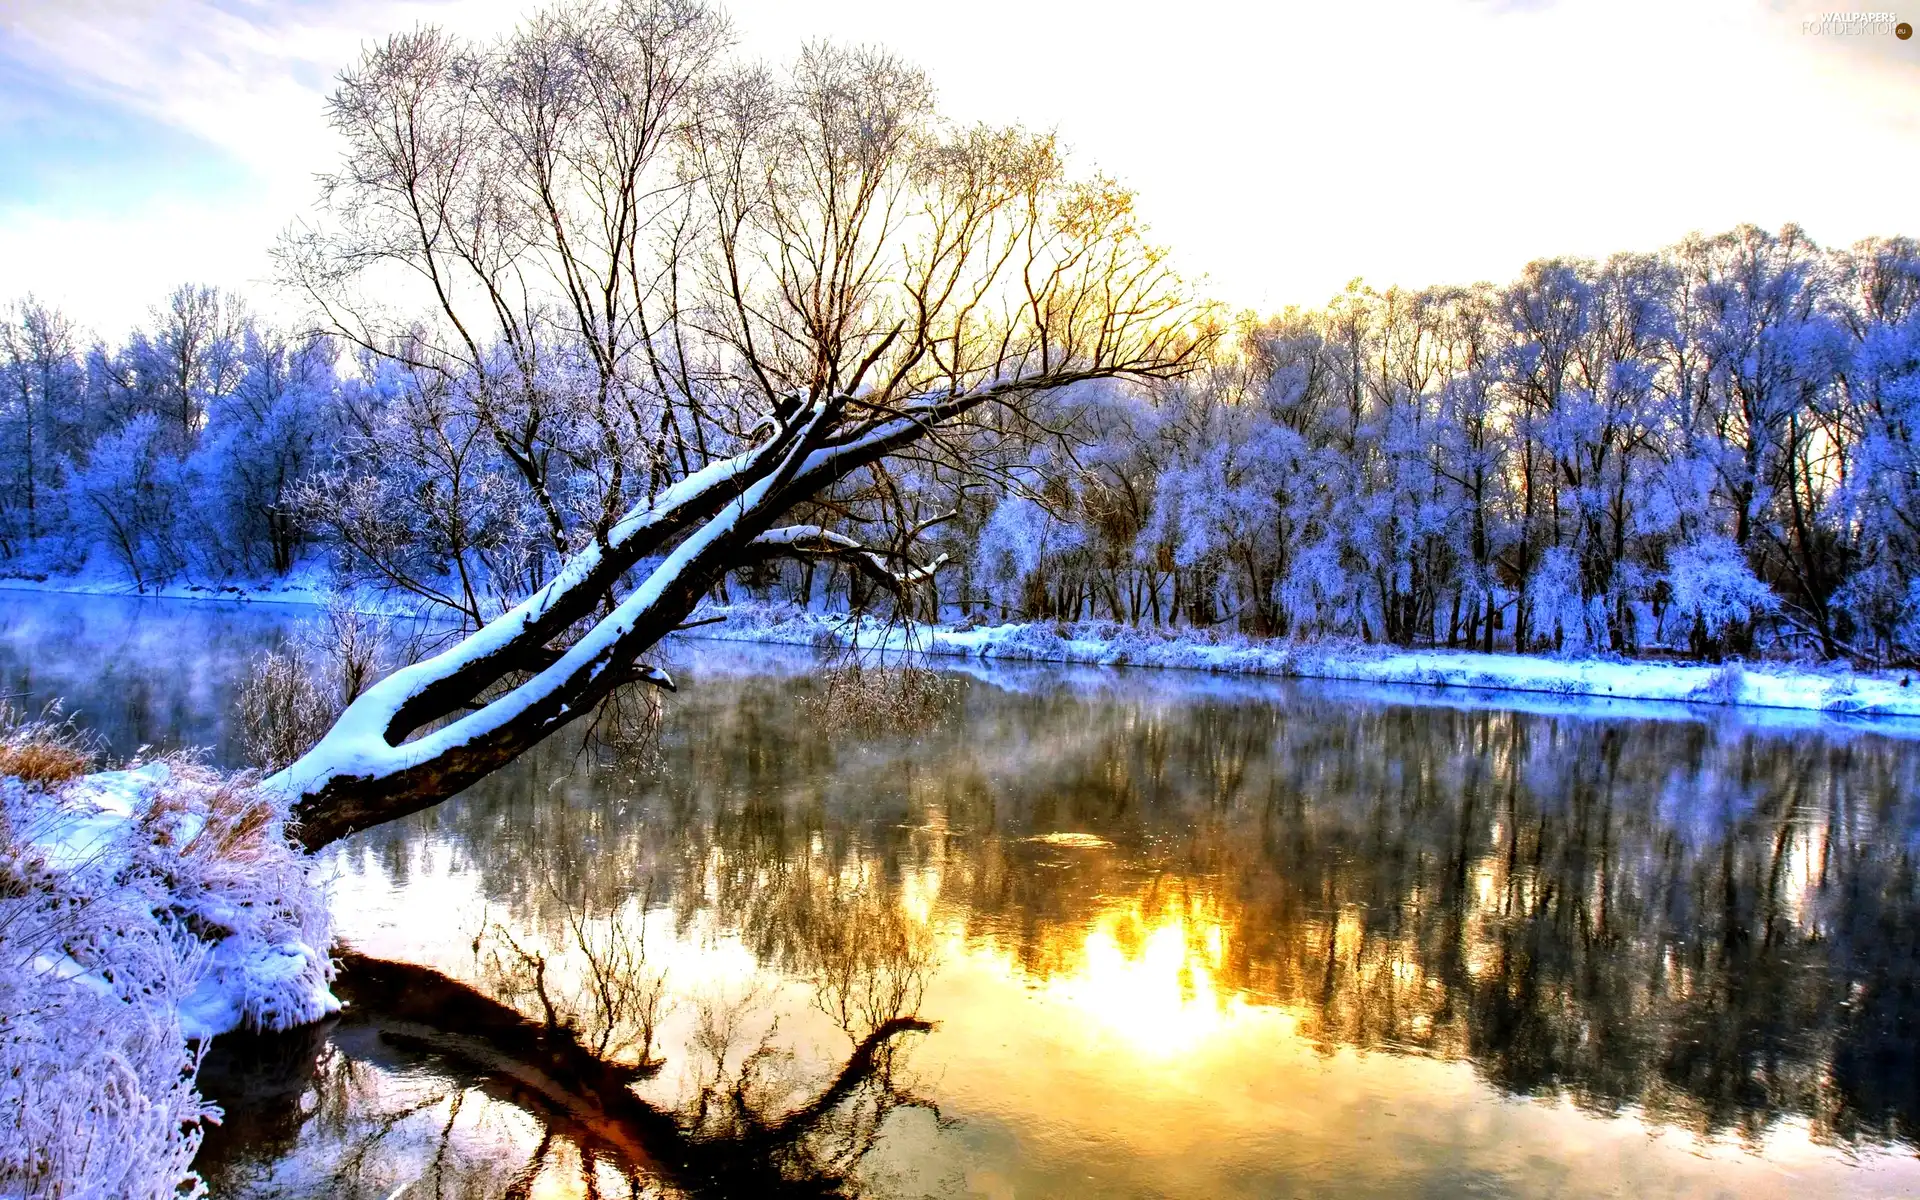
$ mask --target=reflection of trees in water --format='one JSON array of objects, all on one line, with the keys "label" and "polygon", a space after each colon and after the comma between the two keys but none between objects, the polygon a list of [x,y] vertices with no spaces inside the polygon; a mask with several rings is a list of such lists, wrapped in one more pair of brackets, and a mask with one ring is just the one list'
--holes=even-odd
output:
[{"label": "reflection of trees in water", "polygon": [[[662,778],[633,784],[571,774],[564,754],[550,754],[399,830],[369,834],[366,846],[396,869],[427,824],[470,855],[497,900],[534,919],[551,904],[524,885],[551,869],[568,879],[569,902],[615,903],[642,879],[654,880],[683,923],[710,918],[743,937],[765,966],[814,980],[836,932],[821,913],[928,908],[1042,976],[1076,971],[1096,920],[1119,938],[1176,922],[1219,987],[1290,1007],[1317,1041],[1465,1059],[1512,1092],[1563,1092],[1600,1111],[1636,1104],[1665,1122],[1752,1133],[1787,1112],[1807,1116],[1824,1139],[1914,1139],[1920,1095],[1912,1020],[1920,1014],[1913,848],[1918,757],[1909,745],[1869,734],[1779,734],[1695,721],[1621,722],[1346,701],[1298,688],[1284,704],[1073,699],[970,688],[964,720],[916,742],[820,743],[799,715],[806,680],[705,679],[682,693],[667,716]],[[1112,848],[1061,847],[1029,836],[1064,829],[1099,834]]]},{"label": "reflection of trees in water", "polygon": [[[545,977],[546,955],[513,942],[516,958],[490,957],[485,990],[414,965],[343,954],[336,989],[348,1005],[343,1018],[315,1031],[221,1042],[203,1074],[203,1086],[238,1119],[208,1139],[198,1165],[220,1195],[434,1196],[527,1196],[557,1184],[587,1195],[828,1197],[860,1194],[858,1170],[892,1113],[905,1106],[933,1109],[905,1084],[902,1036],[932,1028],[916,1017],[919,966],[906,945],[860,931],[860,912],[823,921],[838,930],[816,951],[821,1008],[843,1019],[851,1044],[844,1060],[822,1072],[782,1048],[763,994],[704,999],[689,1047],[691,1090],[671,1108],[644,1099],[633,1087],[659,1070],[661,1061],[630,1040],[633,995],[658,995],[659,979],[641,955],[613,956],[585,915],[569,922],[594,970],[583,990],[564,991]],[[538,999],[542,1014],[529,1019],[511,1000]],[[297,1164],[291,1180],[270,1178],[285,1163]]]}]

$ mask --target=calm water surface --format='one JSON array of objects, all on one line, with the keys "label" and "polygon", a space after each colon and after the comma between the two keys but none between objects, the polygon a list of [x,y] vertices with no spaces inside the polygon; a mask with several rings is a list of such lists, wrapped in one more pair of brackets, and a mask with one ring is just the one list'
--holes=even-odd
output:
[{"label": "calm water surface", "polygon": [[[671,1123],[638,1144],[524,1086],[524,1064],[419,1036],[364,1010],[301,1036],[220,1048],[202,1079],[229,1111],[199,1163],[218,1197],[557,1196],[723,1194],[689,1162],[747,1162],[794,1194],[920,1196],[1899,1195],[1920,1192],[1920,878],[1920,728],[1646,706],[1500,708],[1492,697],[1139,673],[1003,670],[961,675],[953,720],[921,736],[820,737],[805,705],[816,686],[811,653],[687,641],[670,654],[683,688],[667,707],[657,762],[611,769],[560,743],[436,810],[350,838],[325,855],[341,938],[363,953],[431,966],[535,1018],[551,1009],[606,1058],[636,1066],[636,1092]],[[248,656],[284,637],[302,610],[0,595],[0,691],[66,700],[117,746],[196,744],[237,766],[224,713]]]}]

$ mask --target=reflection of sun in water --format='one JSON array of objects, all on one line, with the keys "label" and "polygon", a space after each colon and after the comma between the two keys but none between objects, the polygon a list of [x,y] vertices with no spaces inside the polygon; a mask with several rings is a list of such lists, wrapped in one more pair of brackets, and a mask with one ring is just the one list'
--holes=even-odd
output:
[{"label": "reflection of sun in water", "polygon": [[932,923],[940,893],[942,873],[938,866],[930,866],[922,869],[903,872],[900,884],[899,897],[901,908],[905,916],[918,926],[927,927]]},{"label": "reflection of sun in water", "polygon": [[1095,1032],[1119,1039],[1135,1052],[1152,1058],[1186,1053],[1232,1024],[1247,1006],[1242,998],[1224,991],[1217,980],[1227,940],[1224,923],[1204,905],[1150,913],[1137,903],[1099,915],[1085,934],[1078,969],[1050,978],[1038,988],[1041,997],[1074,1009],[1088,1017]]}]

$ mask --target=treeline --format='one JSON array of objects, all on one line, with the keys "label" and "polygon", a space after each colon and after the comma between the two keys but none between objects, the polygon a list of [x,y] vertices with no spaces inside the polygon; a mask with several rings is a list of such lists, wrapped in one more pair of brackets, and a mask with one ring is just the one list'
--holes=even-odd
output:
[{"label": "treeline", "polygon": [[[1872,661],[1911,659],[1920,639],[1920,244],[1900,237],[1824,251],[1791,226],[1777,235],[1749,227],[1646,254],[1534,263],[1513,284],[1377,292],[1355,283],[1323,309],[1242,321],[1204,368],[1170,384],[1083,386],[1028,428],[991,430],[972,472],[943,461],[906,464],[883,481],[893,536],[926,535],[956,561],[927,584],[924,616],[1086,619],[1480,649],[1807,653]],[[642,496],[666,474],[620,467],[618,448],[642,433],[677,474],[709,457],[676,427],[607,436],[578,348],[550,346],[517,405],[441,371],[407,371],[396,354],[351,354],[340,340],[278,332],[214,289],[183,287],[116,347],[30,299],[12,306],[0,331],[0,552],[16,575],[68,572],[106,563],[136,584],[278,573],[323,557],[347,583],[393,588],[478,621],[540,582],[613,495]],[[840,564],[769,563],[732,581],[755,595],[833,605],[870,603],[859,574]],[[842,524],[831,498],[808,519]]]},{"label": "treeline", "polygon": [[293,337],[251,317],[240,300],[212,288],[183,286],[152,311],[150,323],[115,346],[88,336],[61,312],[28,298],[8,307],[0,331],[0,552],[15,575],[111,569],[142,588],[190,575],[202,578],[254,577],[290,571],[310,544],[294,488],[339,453],[342,414],[355,408],[362,384],[340,374],[336,347],[326,339]]},{"label": "treeline", "polygon": [[1027,614],[1238,627],[1263,634],[1350,636],[1405,645],[1633,651],[1664,645],[1704,654],[1784,648],[1871,659],[1910,656],[1920,641],[1920,245],[1903,237],[1824,252],[1793,227],[1776,236],[1748,227],[1648,254],[1532,263],[1512,285],[1376,292],[1355,284],[1324,309],[1244,324],[1234,355],[1151,396],[1109,393],[1087,403],[1085,442],[1025,479],[984,521],[976,570],[982,593]]}]

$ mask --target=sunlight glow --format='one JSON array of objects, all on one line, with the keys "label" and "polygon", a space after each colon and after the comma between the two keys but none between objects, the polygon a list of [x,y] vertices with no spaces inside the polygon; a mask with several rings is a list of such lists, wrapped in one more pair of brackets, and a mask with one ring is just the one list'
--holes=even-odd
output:
[{"label": "sunlight glow", "polygon": [[[1097,1036],[1116,1041],[1141,1058],[1167,1060],[1185,1055],[1232,1028],[1251,1008],[1245,998],[1217,982],[1229,931],[1216,906],[1203,899],[1186,911],[1171,908],[1153,914],[1141,900],[1109,910],[1096,918],[1080,943],[1078,968],[1049,978],[1034,987],[1041,1000],[1070,1007],[1088,1019]],[[1290,1014],[1277,1014],[1269,1006],[1261,1013],[1269,1022],[1278,1015],[1289,1036],[1297,1025]]]}]

